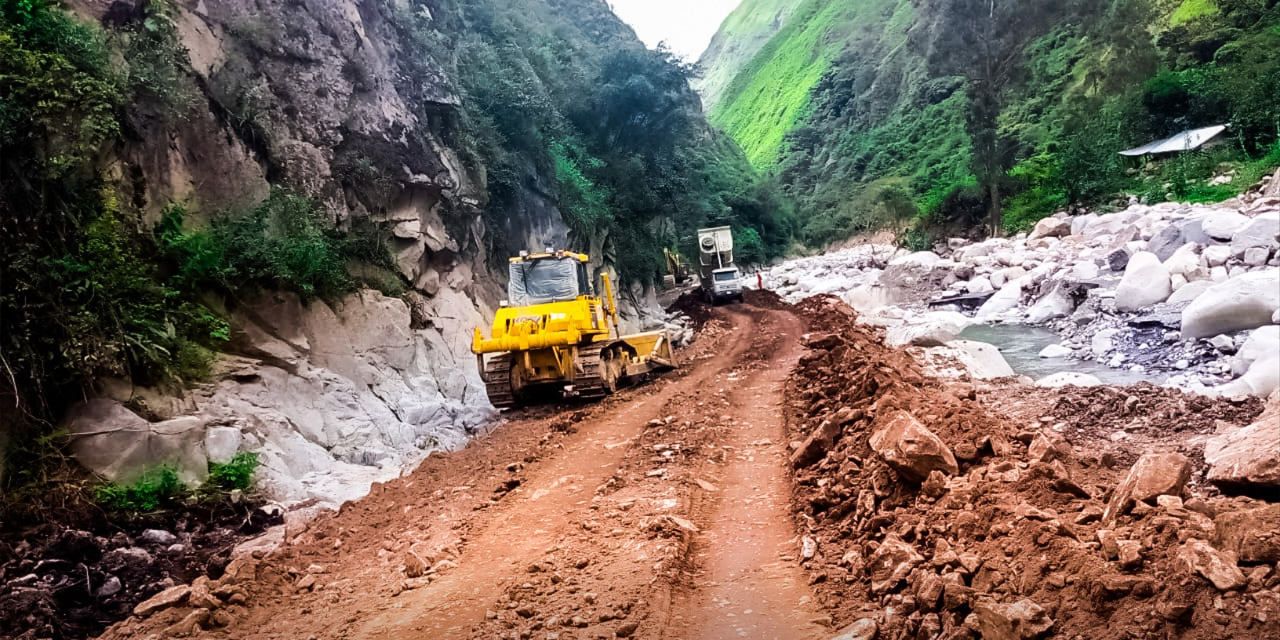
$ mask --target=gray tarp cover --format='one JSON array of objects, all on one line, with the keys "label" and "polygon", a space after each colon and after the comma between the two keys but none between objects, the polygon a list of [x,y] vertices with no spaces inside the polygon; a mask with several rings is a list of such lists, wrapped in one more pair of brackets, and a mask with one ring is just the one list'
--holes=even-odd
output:
[{"label": "gray tarp cover", "polygon": [[510,282],[508,295],[510,304],[514,306],[520,306],[572,300],[579,296],[577,261],[569,258],[563,259],[544,259],[531,262],[513,263],[509,265]]}]

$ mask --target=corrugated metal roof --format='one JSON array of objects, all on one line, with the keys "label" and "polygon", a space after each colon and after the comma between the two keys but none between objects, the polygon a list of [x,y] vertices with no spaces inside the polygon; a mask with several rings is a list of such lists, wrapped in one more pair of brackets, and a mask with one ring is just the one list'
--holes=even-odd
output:
[{"label": "corrugated metal roof", "polygon": [[1227,125],[1218,125],[1209,127],[1184,131],[1165,139],[1160,140],[1135,148],[1119,152],[1121,155],[1128,156],[1169,153],[1196,149],[1217,136],[1227,129]]}]

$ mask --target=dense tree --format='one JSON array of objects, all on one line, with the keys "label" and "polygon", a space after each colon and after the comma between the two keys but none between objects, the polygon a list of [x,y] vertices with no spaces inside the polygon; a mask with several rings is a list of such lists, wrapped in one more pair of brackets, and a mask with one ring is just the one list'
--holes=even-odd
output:
[{"label": "dense tree", "polygon": [[1014,162],[1013,141],[1000,132],[999,119],[1006,105],[1009,89],[1024,69],[1026,48],[1035,39],[1045,32],[1064,8],[1062,0],[945,0],[937,12],[938,20],[944,25],[933,45],[930,62],[940,73],[965,77],[967,94],[966,127],[972,146],[972,171],[987,194],[989,231],[993,236],[1001,233],[1001,181]]}]

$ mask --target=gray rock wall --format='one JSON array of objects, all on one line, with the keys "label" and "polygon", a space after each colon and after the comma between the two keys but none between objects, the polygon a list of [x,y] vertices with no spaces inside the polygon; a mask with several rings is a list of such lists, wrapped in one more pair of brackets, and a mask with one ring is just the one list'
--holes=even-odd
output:
[{"label": "gray rock wall", "polygon": [[[365,494],[371,482],[390,480],[432,451],[454,449],[493,423],[496,414],[488,403],[469,345],[471,328],[483,320],[471,300],[457,290],[445,289],[414,311],[406,301],[365,290],[331,307],[323,302],[304,304],[291,294],[266,295],[236,312],[231,352],[218,363],[214,382],[191,391],[184,400],[186,415],[152,422],[139,415],[139,400],[156,402],[149,391],[107,386],[105,396],[79,405],[70,412],[65,423],[73,437],[72,451],[81,462],[110,478],[128,483],[158,464],[175,464],[185,482],[198,482],[204,479],[208,462],[225,462],[241,450],[260,454],[259,486],[273,499],[289,504],[311,501],[335,505]],[[415,328],[415,314],[431,319]]]}]

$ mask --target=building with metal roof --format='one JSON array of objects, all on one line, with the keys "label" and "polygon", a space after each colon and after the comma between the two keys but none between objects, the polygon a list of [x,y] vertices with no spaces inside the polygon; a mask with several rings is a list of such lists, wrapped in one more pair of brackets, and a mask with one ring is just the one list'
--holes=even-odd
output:
[{"label": "building with metal roof", "polygon": [[1209,127],[1183,131],[1164,139],[1155,141],[1136,148],[1120,151],[1120,155],[1134,157],[1138,156],[1166,154],[1194,150],[1204,145],[1220,135],[1227,129],[1227,125],[1217,125]]}]

